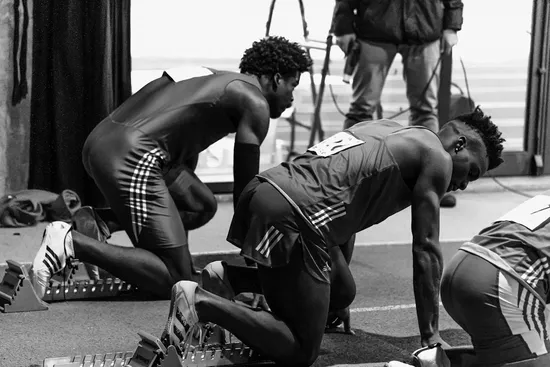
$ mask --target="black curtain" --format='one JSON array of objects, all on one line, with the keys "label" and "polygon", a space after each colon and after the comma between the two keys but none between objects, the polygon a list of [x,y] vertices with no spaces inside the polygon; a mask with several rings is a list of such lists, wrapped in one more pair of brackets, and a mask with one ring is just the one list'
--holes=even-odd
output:
[{"label": "black curtain", "polygon": [[130,14],[130,0],[40,0],[33,3],[33,60],[31,114],[29,188],[42,189],[58,193],[65,189],[71,189],[78,193],[84,205],[101,206],[105,204],[103,197],[84,169],[81,154],[83,145],[90,131],[112,111],[131,95]]}]

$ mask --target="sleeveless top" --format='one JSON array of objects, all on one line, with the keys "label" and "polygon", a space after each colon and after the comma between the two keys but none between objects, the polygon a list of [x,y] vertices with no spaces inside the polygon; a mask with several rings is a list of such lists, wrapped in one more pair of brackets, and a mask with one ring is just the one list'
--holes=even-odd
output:
[{"label": "sleeveless top", "polygon": [[390,216],[410,206],[412,192],[403,179],[398,165],[386,144],[386,138],[390,135],[405,129],[424,127],[404,127],[396,122],[388,120],[380,120],[360,123],[321,142],[289,162],[285,162],[278,166],[263,172],[258,175],[269,179],[288,195],[316,228],[322,233],[328,247],[344,244],[355,233],[381,222]]},{"label": "sleeveless top", "polygon": [[133,95],[108,116],[110,120],[137,129],[151,139],[157,142],[160,148],[166,152],[167,162],[171,165],[179,165],[187,159],[196,155],[215,142],[228,135],[236,132],[237,122],[231,116],[232,111],[221,105],[220,101],[224,96],[227,86],[234,81],[242,81],[255,86],[261,91],[260,86],[256,78],[243,74],[232,72],[218,72],[214,74],[195,77],[176,82],[165,72],[162,77],[151,82]]}]

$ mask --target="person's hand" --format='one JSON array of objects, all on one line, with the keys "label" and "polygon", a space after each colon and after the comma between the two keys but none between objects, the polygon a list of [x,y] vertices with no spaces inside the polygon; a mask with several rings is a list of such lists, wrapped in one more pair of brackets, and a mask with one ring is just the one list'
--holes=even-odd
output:
[{"label": "person's hand", "polygon": [[353,32],[352,34],[347,34],[339,36],[336,37],[336,43],[346,55],[350,49],[350,45],[356,40],[356,36]]},{"label": "person's hand", "polygon": [[326,333],[333,333],[340,332],[339,327],[343,322],[344,326],[344,333],[346,334],[355,335],[355,332],[351,329],[350,312],[349,307],[337,310],[329,311],[329,313],[325,330]]},{"label": "person's hand", "polygon": [[254,298],[251,305],[251,308],[256,309],[267,311],[271,311],[263,294],[254,294]]},{"label": "person's hand", "polygon": [[457,32],[454,30],[447,29],[449,30],[444,30],[443,33],[441,41],[441,52],[447,55],[451,53],[453,47],[458,43],[458,39]]},{"label": "person's hand", "polygon": [[431,337],[426,339],[427,338],[422,338],[421,343],[422,347],[424,347],[437,343],[441,344],[442,349],[449,349],[450,345],[442,339],[440,335],[439,334],[435,334]]}]

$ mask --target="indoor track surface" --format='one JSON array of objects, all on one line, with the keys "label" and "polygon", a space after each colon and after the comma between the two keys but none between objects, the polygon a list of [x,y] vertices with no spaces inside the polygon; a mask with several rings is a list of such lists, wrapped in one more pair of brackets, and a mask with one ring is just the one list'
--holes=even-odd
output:
[{"label": "indoor track surface", "polygon": [[[321,354],[314,366],[333,366],[350,365],[381,366],[389,360],[406,360],[420,344],[412,286],[412,265],[410,239],[410,214],[407,209],[384,223],[359,234],[351,266],[357,285],[357,296],[352,305],[352,325],[355,335],[327,334],[323,342]],[[131,351],[135,349],[139,340],[138,331],[144,331],[160,337],[167,316],[169,301],[130,299],[58,302],[49,305],[49,310],[23,313],[0,314],[0,367],[41,366],[44,358]],[[444,258],[447,263],[464,240],[468,239],[488,222],[522,202],[524,198],[516,194],[502,193],[461,194],[456,209],[442,209],[441,233]],[[202,266],[211,261],[223,258],[233,263],[243,262],[232,247],[224,242],[224,237],[232,212],[232,203],[220,203],[219,212],[211,223],[191,234],[191,250],[196,253],[196,266]],[[16,229],[0,229],[0,264],[9,258],[22,262],[31,262],[38,247],[45,223],[36,227]],[[452,321],[441,306],[440,328],[442,337],[453,346],[470,344],[469,337]],[[124,236],[117,235],[110,241],[124,245]]]}]

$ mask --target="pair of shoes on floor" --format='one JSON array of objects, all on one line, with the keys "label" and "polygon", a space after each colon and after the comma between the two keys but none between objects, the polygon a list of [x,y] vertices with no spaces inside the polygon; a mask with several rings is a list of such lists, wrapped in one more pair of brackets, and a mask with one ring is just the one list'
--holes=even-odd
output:
[{"label": "pair of shoes on floor", "polygon": [[[177,347],[182,355],[192,350],[198,346],[202,346],[207,342],[210,335],[213,331],[214,324],[200,322],[195,306],[196,291],[199,283],[191,281],[180,281],[172,287],[171,299],[168,319],[164,330],[161,337],[162,342],[166,345],[173,345]],[[234,298],[235,294],[227,278],[226,263],[222,261],[217,261],[207,265],[202,272],[202,288],[221,297],[231,300]]]}]

